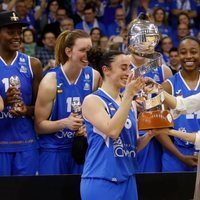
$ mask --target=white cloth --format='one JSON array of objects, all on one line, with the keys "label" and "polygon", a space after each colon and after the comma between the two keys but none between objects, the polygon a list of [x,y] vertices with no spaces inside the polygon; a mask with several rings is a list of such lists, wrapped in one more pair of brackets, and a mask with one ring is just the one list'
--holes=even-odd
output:
[{"label": "white cloth", "polygon": [[175,109],[177,111],[181,111],[181,113],[192,113],[196,111],[199,111],[200,109],[200,93],[198,93],[198,94],[190,96],[186,98],[179,97],[175,98],[177,99],[177,105]]},{"label": "white cloth", "polygon": [[199,130],[196,134],[195,144],[194,142],[194,144],[196,149],[200,150],[200,132]]}]

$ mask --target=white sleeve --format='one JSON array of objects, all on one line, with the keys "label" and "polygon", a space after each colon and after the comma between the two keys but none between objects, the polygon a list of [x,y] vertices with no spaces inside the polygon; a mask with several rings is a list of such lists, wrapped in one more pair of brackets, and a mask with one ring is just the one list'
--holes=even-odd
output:
[{"label": "white sleeve", "polygon": [[200,150],[200,132],[199,130],[196,134],[196,137],[194,145],[195,145],[195,149]]},{"label": "white sleeve", "polygon": [[188,98],[177,97],[177,104],[175,110],[180,111],[183,113],[191,113],[197,111],[199,111],[200,109],[200,93],[198,93],[198,94],[187,97]]}]

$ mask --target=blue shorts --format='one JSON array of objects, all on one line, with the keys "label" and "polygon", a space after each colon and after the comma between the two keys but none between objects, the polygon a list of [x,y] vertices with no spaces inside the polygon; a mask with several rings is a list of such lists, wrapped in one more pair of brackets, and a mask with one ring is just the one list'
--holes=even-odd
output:
[{"label": "blue shorts", "polygon": [[137,154],[138,168],[138,172],[161,172],[162,170],[162,154],[163,152],[161,144],[154,138],[153,137],[147,145],[146,145],[144,149],[143,149],[139,152]]},{"label": "blue shorts", "polygon": [[[198,169],[195,167],[190,166],[185,164],[181,161],[175,156],[171,153],[169,151],[165,150],[163,154],[162,163],[162,171],[165,172],[180,172],[187,171],[185,172],[195,171]],[[187,155],[193,155],[194,151],[194,149],[185,148],[185,147],[176,146],[176,147],[182,154]]]},{"label": "blue shorts", "polygon": [[8,176],[13,175],[18,176],[23,176],[36,175],[37,171],[38,173],[39,161],[39,153],[37,149],[32,150],[19,152],[0,152],[0,176]]},{"label": "blue shorts", "polygon": [[136,182],[135,177],[136,176],[131,176],[127,181],[120,183],[116,183],[102,179],[88,178],[82,178],[81,180],[81,184],[80,188],[81,192],[81,199],[84,200],[136,200],[138,199]]},{"label": "blue shorts", "polygon": [[42,149],[40,150],[39,167],[39,174],[42,175],[50,175],[69,174],[82,174],[83,169],[83,165],[80,165],[76,164],[72,156],[71,151],[72,150],[66,149],[51,151]]}]

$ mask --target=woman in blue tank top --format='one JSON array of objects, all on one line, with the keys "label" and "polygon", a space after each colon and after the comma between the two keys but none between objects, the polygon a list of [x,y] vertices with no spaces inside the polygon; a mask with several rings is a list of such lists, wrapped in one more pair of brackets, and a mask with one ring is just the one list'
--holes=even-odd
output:
[{"label": "woman in blue tank top", "polygon": [[58,66],[47,73],[41,82],[36,103],[35,116],[36,114],[36,129],[39,134],[40,150],[40,159],[39,174],[71,174],[75,173],[78,174],[82,173],[83,166],[77,164],[72,156],[72,146],[75,134],[78,135],[85,135],[85,130],[82,119],[72,110],[72,104],[75,100],[81,103],[86,96],[96,90],[98,86],[100,77],[99,73],[88,66],[87,52],[88,52],[92,45],[90,37],[87,33],[81,30],[74,30],[72,31],[65,31],[61,33],[57,39],[55,50],[56,65]]},{"label": "woman in blue tank top", "polygon": [[[135,114],[132,104],[133,97],[145,84],[144,78],[140,77],[134,80],[133,74],[130,73],[130,61],[128,56],[118,51],[110,51],[103,54],[98,52],[98,57],[93,56],[93,60],[97,63],[93,64],[99,71],[103,78],[103,84],[97,91],[85,98],[82,107],[83,114],[85,121],[87,131],[88,147],[81,183],[81,196],[83,200],[91,200],[95,199],[114,200],[121,199],[126,200],[137,199],[137,191],[135,179],[135,173],[137,166],[136,155],[137,151],[144,147],[150,140],[154,136],[147,134],[138,141],[137,138],[137,130]],[[120,88],[125,87],[123,98],[120,94]]]}]

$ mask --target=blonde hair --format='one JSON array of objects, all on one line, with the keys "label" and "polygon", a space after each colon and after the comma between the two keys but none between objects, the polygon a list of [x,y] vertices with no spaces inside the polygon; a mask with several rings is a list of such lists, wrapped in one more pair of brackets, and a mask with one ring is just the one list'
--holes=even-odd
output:
[{"label": "blonde hair", "polygon": [[55,52],[55,62],[56,66],[61,64],[63,65],[68,60],[68,56],[66,55],[65,50],[66,47],[70,48],[74,48],[73,47],[75,43],[75,40],[79,38],[90,38],[89,34],[86,32],[82,30],[74,29],[76,30],[71,31],[67,30],[62,32],[58,37],[56,41]]}]

